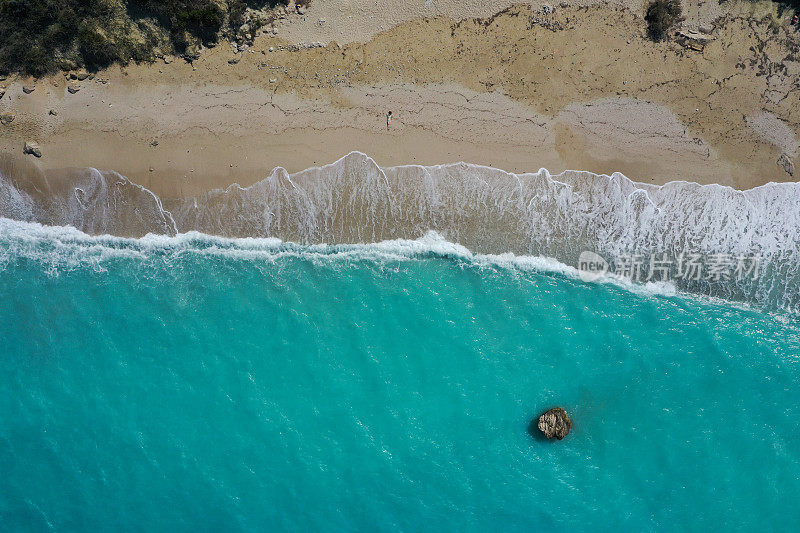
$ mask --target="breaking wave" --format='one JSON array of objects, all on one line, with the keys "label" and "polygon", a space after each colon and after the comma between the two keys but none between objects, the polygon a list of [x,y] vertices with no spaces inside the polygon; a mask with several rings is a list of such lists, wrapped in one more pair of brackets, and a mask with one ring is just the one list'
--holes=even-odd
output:
[{"label": "breaking wave", "polygon": [[[278,167],[264,180],[245,188],[235,185],[194,198],[164,200],[116,173],[89,169],[50,179],[15,181],[8,170],[0,174],[0,217],[55,226],[72,226],[87,234],[141,237],[149,234],[172,236],[194,232],[228,238],[271,238],[303,245],[375,243],[386,241],[413,242],[432,231],[448,242],[472,253],[502,257],[552,258],[560,263],[576,266],[581,252],[589,249],[607,258],[613,268],[621,257],[657,255],[676,258],[689,254],[760,257],[758,275],[741,279],[733,275],[717,279],[676,279],[675,286],[681,290],[753,304],[764,310],[795,311],[800,304],[800,183],[773,183],[742,192],[725,186],[677,182],[657,186],[635,183],[618,172],[609,176],[571,170],[554,176],[543,168],[536,173],[514,174],[499,169],[462,163],[432,166],[403,166],[382,168],[366,155],[355,151],[332,164],[291,174]],[[0,232],[10,231],[7,223]],[[156,238],[151,235],[141,245]]]}]

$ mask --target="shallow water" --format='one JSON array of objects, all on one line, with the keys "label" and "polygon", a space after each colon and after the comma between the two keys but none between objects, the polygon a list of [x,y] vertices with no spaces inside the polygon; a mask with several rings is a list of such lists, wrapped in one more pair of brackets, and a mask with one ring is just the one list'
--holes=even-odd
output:
[{"label": "shallow water", "polygon": [[81,169],[30,175],[3,165],[0,156],[0,217],[58,226],[72,226],[89,234],[140,237],[149,234],[173,235],[194,231],[229,237],[266,237],[307,244],[369,243],[397,239],[416,239],[431,230],[478,253],[551,257],[575,267],[582,251],[595,251],[616,266],[633,253],[646,259],[667,254],[672,260],[691,255],[761,258],[758,279],[672,280],[680,290],[749,303],[763,310],[800,314],[800,183],[771,183],[745,192],[718,185],[672,182],[659,187],[635,182],[618,173],[609,176],[571,170],[553,176],[544,168],[535,173],[515,174],[498,169],[463,163],[445,165],[381,167],[364,153],[354,152],[331,164],[291,174],[279,167],[249,188],[234,185],[196,198],[162,199],[115,172]]},{"label": "shallow water", "polygon": [[[541,259],[480,256],[436,238],[366,245],[314,246],[253,239],[227,240],[198,234],[126,240],[6,221],[0,228],[0,473],[0,519],[4,530],[447,530],[622,530],[795,529],[800,522],[800,330],[795,319],[682,295],[666,296],[577,280],[571,268]],[[563,442],[550,443],[528,435],[528,422],[554,404],[568,408],[575,428]]]}]

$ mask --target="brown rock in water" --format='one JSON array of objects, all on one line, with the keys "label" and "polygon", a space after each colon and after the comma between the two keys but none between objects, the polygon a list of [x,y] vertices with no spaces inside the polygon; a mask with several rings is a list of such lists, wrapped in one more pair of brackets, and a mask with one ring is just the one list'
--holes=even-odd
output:
[{"label": "brown rock in water", "polygon": [[560,440],[567,436],[572,427],[572,423],[564,408],[556,407],[545,412],[539,417],[537,427],[549,439],[555,438]]}]

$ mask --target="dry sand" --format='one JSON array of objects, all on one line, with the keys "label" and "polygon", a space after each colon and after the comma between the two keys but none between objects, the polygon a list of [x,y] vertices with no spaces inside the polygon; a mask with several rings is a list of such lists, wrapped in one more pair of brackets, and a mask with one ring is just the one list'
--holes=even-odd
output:
[{"label": "dry sand", "polygon": [[[313,0],[308,8],[302,10],[302,16],[280,18],[276,24],[279,36],[293,43],[328,42],[334,41],[342,44],[368,41],[378,33],[415,19],[441,17],[457,21],[473,18],[488,18],[514,5],[531,7],[535,11],[557,8],[591,6],[600,3],[626,8],[638,15],[644,16],[645,1],[636,0],[611,0],[604,2],[593,0],[560,0],[555,2],[543,0]],[[694,26],[709,24],[725,12],[717,1],[683,0],[683,12]],[[286,11],[293,14],[295,10],[291,7]]]},{"label": "dry sand", "polygon": [[[745,188],[793,178],[775,162],[784,154],[797,165],[800,124],[800,34],[788,25],[788,15],[775,22],[772,4],[733,4],[717,21],[704,51],[688,50],[676,42],[654,43],[645,38],[643,19],[634,11],[618,4],[557,7],[552,15],[527,5],[514,6],[487,19],[468,18],[504,7],[504,2],[432,2],[440,17],[419,19],[426,6],[397,10],[407,2],[396,2],[385,25],[388,29],[373,35],[374,2],[318,2],[303,16],[293,15],[277,25],[278,35],[262,34],[251,49],[237,54],[227,42],[207,51],[192,65],[180,61],[112,68],[77,84],[79,92],[70,95],[64,75],[37,80],[9,78],[0,113],[13,113],[14,121],[0,128],[0,150],[21,156],[25,140],[38,141],[45,155],[35,162],[45,168],[88,166],[116,170],[164,197],[191,195],[234,182],[246,185],[265,177],[274,165],[293,171],[333,161],[352,150],[364,151],[382,165],[443,163],[463,160],[516,171],[580,169],[606,173],[621,171],[633,180],[658,183],[680,179]],[[331,39],[325,29],[346,20],[363,31],[347,31],[350,43],[298,50],[296,43]],[[687,6],[689,28],[720,14],[716,1],[713,9],[700,3]],[[385,112],[394,111],[392,130],[386,131]],[[325,21],[312,29],[308,21],[321,14]],[[22,84],[37,86],[32,95],[22,93]]]}]

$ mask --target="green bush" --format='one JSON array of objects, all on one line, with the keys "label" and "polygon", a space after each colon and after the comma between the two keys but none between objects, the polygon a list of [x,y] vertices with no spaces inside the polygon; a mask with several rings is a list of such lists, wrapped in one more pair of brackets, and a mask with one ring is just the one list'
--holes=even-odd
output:
[{"label": "green bush", "polygon": [[110,64],[117,60],[122,60],[117,46],[111,41],[106,36],[103,32],[96,28],[84,27],[78,32],[78,49],[83,60],[86,66],[90,68],[96,68],[105,66]]},{"label": "green bush", "polygon": [[677,20],[681,14],[681,7],[680,0],[654,0],[649,5],[646,12],[645,19],[648,29],[648,34],[650,38],[656,41],[661,41],[667,36],[669,29]]},{"label": "green bush", "polygon": [[[0,0],[0,71],[17,71],[37,76],[52,72],[64,65],[73,65],[100,68],[114,62],[150,60],[156,47],[168,50],[172,48],[181,54],[190,45],[198,41],[215,42],[229,20],[241,26],[247,7],[258,8],[285,4],[287,0]],[[224,32],[232,36],[236,32]]]},{"label": "green bush", "polygon": [[245,13],[248,6],[243,0],[230,0],[228,3],[228,10],[231,29],[239,28],[245,21]]}]

